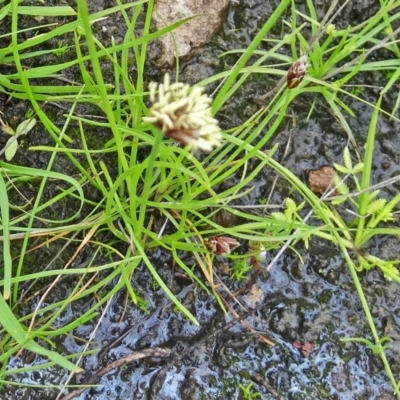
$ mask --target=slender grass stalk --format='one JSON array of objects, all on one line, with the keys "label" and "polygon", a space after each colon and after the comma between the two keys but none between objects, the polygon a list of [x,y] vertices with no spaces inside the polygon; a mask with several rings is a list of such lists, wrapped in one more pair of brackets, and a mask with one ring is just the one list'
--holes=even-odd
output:
[{"label": "slender grass stalk", "polygon": [[276,25],[279,18],[282,14],[287,8],[291,0],[282,0],[272,14],[268,20],[263,26],[241,57],[239,61],[234,69],[230,74],[228,78],[220,89],[213,103],[213,111],[216,112],[222,107],[222,105],[234,94],[230,92],[228,97],[228,91],[235,81],[240,72],[246,64],[252,55],[261,42],[263,38],[267,36],[268,32]]},{"label": "slender grass stalk", "polygon": [[[101,106],[105,113],[111,130],[117,145],[118,158],[124,169],[129,168],[123,153],[123,148],[120,135],[113,111],[108,100],[108,94],[106,90],[101,67],[100,68],[99,56],[96,51],[95,44],[91,27],[86,1],[82,0],[78,0],[78,11],[82,22],[87,46],[91,61],[95,78],[97,83],[97,89],[102,100]],[[128,181],[128,191],[129,187],[129,178]]]},{"label": "slender grass stalk", "polygon": [[[368,189],[371,185],[371,178],[375,145],[376,129],[378,122],[379,111],[382,101],[382,96],[380,96],[378,100],[372,116],[368,133],[365,149],[366,149],[364,157],[362,178],[360,190]],[[367,215],[367,208],[369,204],[369,197],[370,195],[368,191],[364,191],[359,197],[359,204],[358,213],[360,217],[358,218],[357,227],[355,238],[355,246],[358,248],[365,244],[364,237],[364,230],[367,223],[366,219]]]},{"label": "slender grass stalk", "polygon": [[9,204],[6,187],[3,178],[0,174],[0,201],[1,217],[3,236],[2,240],[3,244],[2,250],[3,254],[3,271],[4,275],[3,292],[3,297],[6,301],[10,297],[11,291],[12,264],[10,248],[10,240],[9,217],[9,210],[8,206]]},{"label": "slender grass stalk", "polygon": [[[153,187],[155,171],[155,162],[158,156],[161,145],[162,139],[162,133],[158,132],[155,137],[155,140],[149,156],[146,161],[146,167],[144,179],[143,189],[140,197],[139,212],[139,217],[138,215],[136,230],[134,230],[135,237],[139,239],[142,243],[143,238],[141,238],[140,232],[144,224],[145,219],[147,211],[147,203],[153,191]],[[135,206],[132,211],[136,214]]]}]

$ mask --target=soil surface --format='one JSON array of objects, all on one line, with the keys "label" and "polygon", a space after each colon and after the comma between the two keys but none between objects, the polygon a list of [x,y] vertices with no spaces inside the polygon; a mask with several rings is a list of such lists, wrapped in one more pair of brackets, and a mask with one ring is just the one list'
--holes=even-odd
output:
[{"label": "soil surface", "polygon": [[[286,251],[269,273],[264,268],[275,255],[269,253],[253,283],[247,287],[245,281],[236,282],[224,277],[224,282],[233,292],[245,287],[238,299],[246,308],[246,312],[228,297],[231,306],[242,319],[236,321],[232,313],[226,316],[212,296],[197,288],[175,267],[169,254],[160,249],[153,250],[149,256],[168,286],[201,323],[197,327],[176,311],[161,289],[154,288],[152,278],[144,265],[134,273],[134,286],[148,303],[146,312],[131,303],[126,291],[120,292],[99,318],[80,326],[56,345],[64,355],[84,350],[85,342],[96,328],[95,343],[89,348],[102,350],[85,357],[81,364],[85,372],[73,377],[71,383],[94,385],[73,398],[81,400],[106,400],[129,399],[145,400],[244,399],[239,385],[248,386],[263,399],[338,399],[342,400],[393,399],[393,391],[380,359],[363,343],[341,342],[342,337],[372,338],[350,275],[340,252],[333,244],[313,238],[308,249],[298,247],[304,263],[291,251]],[[288,117],[288,125],[281,127],[272,144],[281,143],[275,157],[306,183],[310,171],[339,162],[349,138],[320,101],[309,120],[308,115],[313,96],[299,96],[292,108],[295,124]],[[194,83],[224,69],[229,70],[238,59],[233,56],[218,58],[226,50],[246,47],[280,0],[242,0],[230,4],[221,29],[197,56],[181,64],[180,80]],[[381,336],[390,335],[395,341],[388,354],[395,376],[399,377],[400,325],[400,287],[396,284],[385,280],[380,272],[372,270],[360,277]],[[0,390],[0,399],[58,400],[69,393],[50,386],[64,383],[69,375],[58,366],[11,377],[16,381],[33,387],[3,386]],[[376,183],[400,174],[400,129],[395,121],[380,117],[372,178]],[[263,75],[253,75],[217,116],[225,128],[240,124],[260,108],[253,100],[277,85],[277,80]],[[348,121],[358,143],[365,143],[372,109],[349,98],[345,102],[356,113]],[[359,23],[377,8],[379,1],[365,0],[350,3],[339,18],[342,26]],[[69,249],[59,258],[60,244],[35,254],[27,260],[27,266],[33,269],[48,265],[55,258],[54,268],[63,268],[74,249]],[[276,176],[271,170],[265,169],[252,184],[256,189],[242,200],[245,205],[258,204],[269,195]],[[399,258],[399,240],[384,237],[370,243],[368,251],[384,258]],[[5,120],[22,120],[30,105],[2,94],[0,100]],[[24,143],[13,162],[38,168],[47,165],[48,153],[23,151]],[[60,326],[79,317],[90,305],[86,299],[72,304],[57,322]],[[105,19],[98,31],[105,41],[112,34],[118,39],[122,23]],[[271,201],[281,205],[291,189],[285,181],[278,179]],[[25,354],[12,360],[7,369],[45,362],[41,357]],[[88,141],[100,148],[111,137],[108,131],[88,132]],[[27,146],[51,144],[51,138],[38,128],[35,135],[29,135]],[[73,286],[73,281],[63,280],[48,302],[64,298]],[[55,169],[73,176],[76,172],[68,159],[59,155]],[[89,244],[74,265],[79,268],[87,265],[95,251]],[[135,353],[139,358],[96,375],[101,369]],[[362,76],[365,84],[377,85],[386,78],[378,73]],[[152,80],[165,74],[150,62],[147,79]],[[54,112],[54,121],[62,123],[64,111],[46,104],[48,112]],[[73,214],[76,204],[72,203],[51,211],[55,213]],[[331,2],[326,0],[316,0],[321,19]],[[19,314],[31,313],[36,304],[27,303],[20,305]],[[389,94],[385,100],[387,110],[393,109],[397,94]],[[111,6],[110,2],[90,1],[92,10]],[[383,190],[388,199],[400,190],[398,184]],[[378,90],[372,89],[364,93],[371,103],[376,102]],[[215,267],[223,277],[224,258],[217,258]],[[29,185],[23,187],[24,195],[30,198]],[[305,11],[305,1],[297,1],[300,10]],[[8,138],[0,134],[0,149]],[[76,71],[70,70],[70,79],[77,79]],[[190,266],[191,255],[182,254]],[[275,344],[269,346],[261,337],[267,338]],[[114,160],[104,159],[111,169]],[[47,385],[46,389],[34,387],[38,384]],[[94,262],[105,262],[100,255]],[[115,239],[105,234],[104,241]],[[290,151],[283,157],[286,145]],[[157,45],[149,51],[157,53]],[[41,59],[44,65],[52,60]],[[48,199],[54,194],[48,189]]]}]

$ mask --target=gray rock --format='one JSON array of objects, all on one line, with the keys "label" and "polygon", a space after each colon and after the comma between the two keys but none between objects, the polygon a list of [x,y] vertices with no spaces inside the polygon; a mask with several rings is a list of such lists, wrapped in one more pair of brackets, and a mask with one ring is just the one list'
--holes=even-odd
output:
[{"label": "gray rock", "polygon": [[159,39],[162,45],[163,52],[159,63],[173,65],[176,55],[180,57],[189,57],[197,53],[211,38],[220,26],[224,12],[229,4],[229,0],[158,0],[155,5],[153,16],[157,29],[162,29],[178,21],[193,16],[197,16],[170,33],[165,35]]}]

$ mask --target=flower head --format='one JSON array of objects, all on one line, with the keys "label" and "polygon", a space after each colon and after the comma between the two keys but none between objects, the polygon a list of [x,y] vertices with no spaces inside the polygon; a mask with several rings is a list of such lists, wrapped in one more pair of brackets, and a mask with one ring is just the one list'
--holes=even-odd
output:
[{"label": "flower head", "polygon": [[335,25],[333,24],[329,24],[326,28],[326,30],[325,30],[327,34],[331,36],[335,34],[337,32],[336,29]]},{"label": "flower head", "polygon": [[230,254],[231,250],[232,250],[241,244],[235,240],[229,237],[223,236],[215,236],[213,237],[208,237],[204,239],[204,243],[207,249],[212,253],[218,255],[223,255]]},{"label": "flower head", "polygon": [[[222,137],[221,130],[218,125],[218,121],[212,117],[210,105],[212,100],[208,95],[204,93],[204,89],[196,86],[192,87],[187,84],[178,82],[170,84],[170,76],[166,73],[163,84],[158,84],[154,82],[150,83],[149,87],[150,93],[150,99],[153,104],[150,108],[150,116],[143,118],[143,121],[151,123],[163,131],[165,135],[178,142],[187,145],[191,150],[195,151],[198,149],[208,152],[221,144]],[[156,93],[158,89],[158,98],[156,98]]]},{"label": "flower head", "polygon": [[287,85],[289,89],[295,88],[300,84],[304,77],[307,71],[307,59],[305,55],[302,55],[297,61],[292,64],[287,73]]}]

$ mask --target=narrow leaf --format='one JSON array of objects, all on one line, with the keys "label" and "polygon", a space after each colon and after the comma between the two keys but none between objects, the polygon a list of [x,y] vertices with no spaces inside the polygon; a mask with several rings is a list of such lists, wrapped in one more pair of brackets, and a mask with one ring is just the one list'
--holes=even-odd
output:
[{"label": "narrow leaf", "polygon": [[4,273],[4,298],[8,299],[10,295],[11,289],[12,260],[10,250],[10,240],[9,217],[9,204],[7,192],[5,183],[3,179],[2,174],[0,174],[0,205],[3,241],[2,245]]},{"label": "narrow leaf", "polygon": [[346,146],[344,150],[343,155],[344,164],[349,171],[352,171],[353,168],[352,163],[350,152],[347,146]]},{"label": "narrow leaf", "polygon": [[348,168],[339,164],[334,163],[334,166],[336,170],[344,174],[348,174],[350,171],[347,169]]},{"label": "narrow leaf", "polygon": [[71,7],[67,6],[43,6],[39,7],[35,6],[18,6],[18,14],[36,16],[76,16],[77,14],[75,10]]},{"label": "narrow leaf", "polygon": [[79,372],[83,370],[71,362],[58,353],[47,349],[41,346],[31,339],[25,329],[16,318],[7,303],[0,294],[0,307],[1,311],[0,316],[0,323],[4,328],[18,343],[22,344],[25,349],[49,358],[51,360],[64,368],[74,372]]}]

